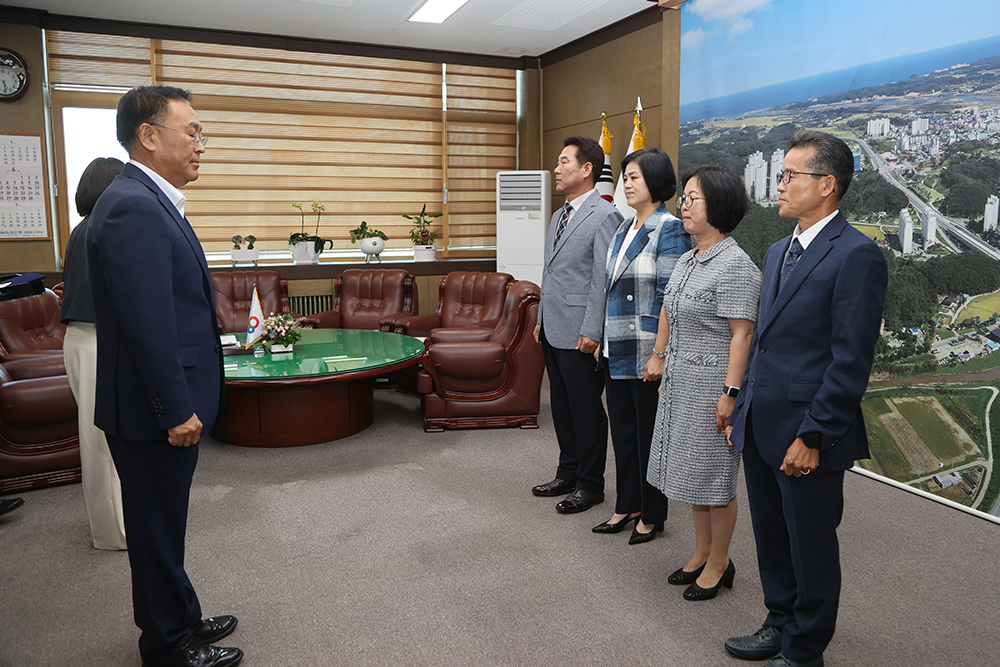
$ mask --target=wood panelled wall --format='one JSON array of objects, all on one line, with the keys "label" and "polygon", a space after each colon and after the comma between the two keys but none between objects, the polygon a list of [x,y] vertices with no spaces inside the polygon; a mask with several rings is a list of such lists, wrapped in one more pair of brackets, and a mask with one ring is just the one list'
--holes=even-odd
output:
[{"label": "wood panelled wall", "polygon": [[[542,169],[554,169],[565,136],[578,135],[601,139],[601,113],[608,113],[608,126],[613,136],[611,161],[615,182],[619,178],[620,164],[626,153],[633,129],[633,119],[637,96],[642,99],[642,119],[646,129],[646,147],[658,147],[667,152],[676,167],[678,134],[680,11],[662,12],[660,21],[618,38],[544,67],[541,73]],[[566,200],[553,191],[553,211]]]},{"label": "wood panelled wall", "polygon": [[[24,96],[16,101],[3,103],[0,107],[0,134],[31,135],[42,136],[43,150],[46,150],[43,86],[43,64],[41,30],[36,27],[9,24],[0,22],[0,44],[17,52],[25,59],[29,74],[29,86]],[[55,268],[54,240],[50,237],[46,240],[0,240],[0,274],[4,273],[51,270]],[[54,214],[46,200],[47,214],[51,231]],[[47,165],[45,171],[46,193],[51,179]]]}]

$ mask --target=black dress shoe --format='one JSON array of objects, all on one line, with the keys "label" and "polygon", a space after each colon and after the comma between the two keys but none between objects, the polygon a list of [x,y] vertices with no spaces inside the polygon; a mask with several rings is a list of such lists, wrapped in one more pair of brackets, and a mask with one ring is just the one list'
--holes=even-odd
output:
[{"label": "black dress shoe", "polygon": [[805,662],[799,662],[793,661],[788,658],[782,653],[780,653],[764,665],[764,667],[823,667],[824,664],[822,655],[815,659]]},{"label": "black dress shoe", "polygon": [[569,493],[574,490],[576,483],[556,478],[549,482],[533,487],[531,491],[534,495],[539,496],[546,497],[562,495]]},{"label": "black dress shoe", "polygon": [[629,540],[629,545],[641,544],[653,540],[657,532],[664,532],[664,523],[654,524],[653,529],[646,533],[639,532],[638,527],[638,521],[637,521]]},{"label": "black dress shoe", "polygon": [[0,499],[0,515],[2,515],[12,511],[24,504],[24,500],[21,498],[15,498],[11,499]]},{"label": "black dress shoe", "polygon": [[235,616],[229,615],[222,615],[201,620],[196,625],[191,628],[195,636],[202,642],[206,644],[211,644],[231,634],[237,626],[238,620]]},{"label": "black dress shoe", "polygon": [[732,588],[735,575],[735,566],[730,558],[726,569],[715,586],[708,588],[702,588],[695,581],[684,591],[683,595],[684,599],[691,601],[698,601],[711,599],[715,597],[721,587]]},{"label": "black dress shoe", "polygon": [[781,633],[778,629],[771,626],[762,626],[754,635],[733,637],[726,640],[724,645],[727,652],[737,657],[748,660],[762,660],[776,657],[781,651]]},{"label": "black dress shoe", "polygon": [[590,493],[577,488],[568,496],[556,505],[556,510],[561,513],[568,514],[583,512],[604,501],[604,496],[603,492],[597,493]]},{"label": "black dress shoe", "polygon": [[143,667],[232,667],[238,664],[243,658],[243,651],[237,648],[225,648],[207,645],[202,642],[195,635],[171,658],[163,661],[143,661]]},{"label": "black dress shoe", "polygon": [[630,523],[635,520],[638,520],[639,515],[633,516],[627,516],[623,519],[616,523],[611,523],[610,520],[600,524],[592,528],[592,532],[597,533],[612,534],[616,534],[622,531]]},{"label": "black dress shoe", "polygon": [[704,569],[705,565],[703,565],[694,571],[689,572],[684,570],[683,567],[675,571],[669,575],[667,580],[670,585],[688,585],[694,583]]}]

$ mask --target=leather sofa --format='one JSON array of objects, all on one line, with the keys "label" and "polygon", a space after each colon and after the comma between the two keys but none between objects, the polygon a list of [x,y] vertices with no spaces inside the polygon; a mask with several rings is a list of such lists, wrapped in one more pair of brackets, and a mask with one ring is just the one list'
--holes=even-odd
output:
[{"label": "leather sofa", "polygon": [[81,481],[77,407],[66,376],[63,358],[60,353],[5,361],[0,366],[0,494],[53,485]]},{"label": "leather sofa", "polygon": [[492,329],[498,322],[503,312],[507,288],[513,279],[511,275],[503,273],[467,272],[451,272],[442,279],[439,286],[439,298],[436,312],[432,314],[399,314],[380,320],[380,330],[418,337],[427,337],[434,328],[455,328],[478,327]]},{"label": "leather sofa", "polygon": [[287,279],[273,271],[212,272],[211,276],[216,300],[217,317],[221,333],[246,333],[253,292],[255,283],[264,317],[291,312],[288,290]]},{"label": "leather sofa", "polygon": [[352,269],[343,272],[335,281],[333,310],[316,314],[311,317],[318,322],[315,328],[335,328],[379,330],[382,319],[418,313],[417,287],[414,277],[402,269]]},{"label": "leather sofa", "polygon": [[533,333],[538,316],[540,288],[529,281],[517,281],[508,288],[499,321],[492,330],[480,328],[441,328],[433,330],[427,340],[428,347],[423,359],[423,369],[417,375],[417,390],[421,395],[425,432],[436,432],[448,428],[474,428],[518,425],[522,428],[537,428],[544,361],[540,344],[535,341]]},{"label": "leather sofa", "polygon": [[29,356],[46,355],[53,353],[61,354],[66,326],[60,322],[60,298],[51,290],[45,289],[42,293],[0,302],[0,360]]}]

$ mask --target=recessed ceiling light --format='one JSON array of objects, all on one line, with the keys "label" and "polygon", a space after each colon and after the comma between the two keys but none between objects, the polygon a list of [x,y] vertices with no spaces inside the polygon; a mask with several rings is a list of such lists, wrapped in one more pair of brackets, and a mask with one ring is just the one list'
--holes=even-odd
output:
[{"label": "recessed ceiling light", "polygon": [[442,23],[470,0],[427,0],[408,20],[412,22],[437,23],[438,24]]}]

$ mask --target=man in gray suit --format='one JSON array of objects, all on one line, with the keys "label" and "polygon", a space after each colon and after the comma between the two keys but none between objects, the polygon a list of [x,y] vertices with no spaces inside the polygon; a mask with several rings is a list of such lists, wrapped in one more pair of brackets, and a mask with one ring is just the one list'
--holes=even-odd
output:
[{"label": "man in gray suit", "polygon": [[605,265],[610,240],[623,219],[622,215],[596,191],[595,184],[604,160],[603,150],[594,139],[567,136],[554,173],[557,192],[567,195],[566,205],[553,215],[546,242],[541,302],[534,336],[542,345],[551,391],[551,409],[560,452],[558,465],[554,480],[531,488],[536,496],[570,495],[556,505],[557,511],[568,514],[584,511],[604,500],[604,473],[607,451],[607,417],[601,398],[604,386],[593,356],[601,336],[604,308]]}]

